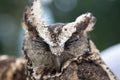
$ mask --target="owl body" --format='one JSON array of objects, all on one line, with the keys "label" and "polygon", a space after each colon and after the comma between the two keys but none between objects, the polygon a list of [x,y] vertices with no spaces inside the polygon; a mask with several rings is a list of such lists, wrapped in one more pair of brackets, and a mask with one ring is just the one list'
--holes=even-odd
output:
[{"label": "owl body", "polygon": [[23,48],[23,54],[26,60],[26,69],[27,73],[31,80],[117,80],[115,76],[114,75],[104,63],[100,57],[99,52],[92,41],[90,39],[88,35],[88,34],[92,29],[96,21],[96,19],[91,13],[87,13],[83,14],[77,18],[74,22],[66,23],[59,23],[51,25],[45,25],[38,16],[40,16],[40,4],[39,0],[33,0],[31,6],[27,7],[27,8],[24,15],[23,26],[25,30],[25,38]]}]

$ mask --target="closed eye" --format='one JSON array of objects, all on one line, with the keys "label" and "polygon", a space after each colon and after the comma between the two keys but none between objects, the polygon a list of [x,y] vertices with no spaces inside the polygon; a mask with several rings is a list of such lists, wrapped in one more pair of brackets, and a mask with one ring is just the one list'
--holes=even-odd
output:
[{"label": "closed eye", "polygon": [[70,44],[76,41],[78,41],[77,37],[76,39],[70,40],[69,42]]},{"label": "closed eye", "polygon": [[33,45],[34,43],[36,47],[39,48],[43,48],[47,50],[48,51],[49,49],[50,51],[49,46],[45,41],[42,40],[44,39],[42,39],[38,37],[39,38],[34,38],[32,39]]},{"label": "closed eye", "polygon": [[65,43],[65,47],[72,45],[73,43],[79,40],[77,37],[72,39],[71,38]]}]

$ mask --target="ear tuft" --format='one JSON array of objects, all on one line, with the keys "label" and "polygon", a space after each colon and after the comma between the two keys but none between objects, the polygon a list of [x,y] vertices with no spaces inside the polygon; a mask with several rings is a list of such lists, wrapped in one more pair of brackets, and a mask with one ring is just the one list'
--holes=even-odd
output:
[{"label": "ear tuft", "polygon": [[78,31],[91,31],[92,30],[94,25],[96,21],[96,18],[90,13],[87,13],[83,14],[76,19],[75,24],[76,27]]},{"label": "ear tuft", "polygon": [[88,31],[92,31],[94,26],[96,22],[96,18],[93,16],[91,16],[89,22],[88,26],[87,26],[85,31],[87,32]]}]

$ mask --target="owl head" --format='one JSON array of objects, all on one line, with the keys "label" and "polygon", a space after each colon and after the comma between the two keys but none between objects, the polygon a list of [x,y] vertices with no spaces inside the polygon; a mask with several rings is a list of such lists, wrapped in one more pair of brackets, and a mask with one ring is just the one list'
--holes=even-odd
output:
[{"label": "owl head", "polygon": [[[80,41],[81,41],[85,42],[81,39],[83,39],[83,37],[87,39],[87,32],[91,31],[96,21],[95,17],[90,13],[87,13],[83,14],[76,19],[75,21],[68,23],[60,23],[51,25],[47,25],[43,23],[45,22],[40,20],[41,16],[40,17],[41,13],[40,8],[41,8],[39,0],[35,0],[35,1],[33,0],[33,4],[29,7],[27,7],[24,15],[24,20],[23,24],[24,24],[23,26],[26,32],[26,33],[30,33],[32,36],[36,36],[42,39],[44,43],[46,43],[48,45],[49,49],[53,55],[59,56],[63,53],[65,49],[69,48],[69,46],[73,45],[73,43],[75,44]],[[81,44],[81,46],[83,45],[85,44]],[[76,47],[75,45],[74,47]]]}]

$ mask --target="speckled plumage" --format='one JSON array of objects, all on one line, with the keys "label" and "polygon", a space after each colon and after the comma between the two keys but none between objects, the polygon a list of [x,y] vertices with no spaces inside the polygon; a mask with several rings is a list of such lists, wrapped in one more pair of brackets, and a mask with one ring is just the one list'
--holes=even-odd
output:
[{"label": "speckled plumage", "polygon": [[23,26],[25,30],[25,38],[23,48],[23,54],[26,60],[27,60],[26,65],[27,72],[31,80],[117,80],[113,73],[107,67],[102,60],[99,55],[99,51],[96,48],[93,43],[89,38],[88,36],[88,32],[90,32],[96,21],[95,17],[90,13],[87,13],[83,14],[77,18],[74,22],[66,23],[61,23],[50,25],[46,25],[40,20],[39,16],[41,16],[40,9],[40,5],[39,0],[33,0],[32,5],[27,8],[24,15]]},{"label": "speckled plumage", "polygon": [[0,80],[29,80],[27,77],[26,73],[25,72],[25,67],[24,69],[25,65],[24,67],[25,63],[25,60],[21,58],[17,58],[5,55],[1,55],[3,56],[0,56]]}]

